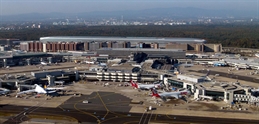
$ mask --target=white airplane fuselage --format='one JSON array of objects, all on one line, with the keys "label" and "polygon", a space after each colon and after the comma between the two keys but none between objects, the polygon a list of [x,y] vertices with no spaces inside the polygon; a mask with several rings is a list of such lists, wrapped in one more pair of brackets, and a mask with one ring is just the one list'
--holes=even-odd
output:
[{"label": "white airplane fuselage", "polygon": [[43,65],[47,66],[48,64],[49,63],[41,62],[41,65]]},{"label": "white airplane fuselage", "polygon": [[158,84],[138,84],[137,87],[139,89],[144,89],[148,90],[152,88],[157,88],[158,86]]},{"label": "white airplane fuselage", "polygon": [[161,84],[142,84],[136,83],[132,81],[130,82],[132,86],[133,87],[137,89],[145,90],[149,90],[155,88],[160,88],[161,86]]},{"label": "white airplane fuselage", "polygon": [[159,93],[155,90],[152,89],[152,96],[154,97],[161,98],[163,100],[175,98],[178,99],[180,98],[184,95],[189,95],[190,93],[190,91],[184,90],[186,91],[171,92],[167,92]]}]

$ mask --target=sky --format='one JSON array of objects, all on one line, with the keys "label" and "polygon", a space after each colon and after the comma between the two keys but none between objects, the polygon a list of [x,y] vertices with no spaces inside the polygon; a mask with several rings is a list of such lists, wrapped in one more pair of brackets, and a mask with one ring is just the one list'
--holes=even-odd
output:
[{"label": "sky", "polygon": [[0,15],[12,15],[28,13],[49,13],[53,12],[72,13],[88,12],[99,11],[106,11],[129,10],[140,10],[154,8],[162,8],[183,7],[191,7],[207,9],[220,10],[222,9],[227,10],[231,9],[232,10],[240,10],[259,11],[258,6],[259,0],[0,0]]}]

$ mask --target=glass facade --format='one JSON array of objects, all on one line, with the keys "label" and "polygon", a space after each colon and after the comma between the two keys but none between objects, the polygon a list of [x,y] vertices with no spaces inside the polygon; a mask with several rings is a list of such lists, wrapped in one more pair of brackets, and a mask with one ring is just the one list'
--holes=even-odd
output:
[{"label": "glass facade", "polygon": [[187,89],[190,90],[192,89],[192,86],[191,85],[187,85]]},{"label": "glass facade", "polygon": [[167,80],[170,85],[174,87],[181,88],[183,88],[183,82],[178,81],[169,79]]},{"label": "glass facade", "polygon": [[246,95],[246,91],[244,90],[237,90],[239,91],[234,91],[234,94],[241,94]]},{"label": "glass facade", "polygon": [[224,92],[210,91],[205,91],[205,95],[207,96],[220,97],[224,97]]}]

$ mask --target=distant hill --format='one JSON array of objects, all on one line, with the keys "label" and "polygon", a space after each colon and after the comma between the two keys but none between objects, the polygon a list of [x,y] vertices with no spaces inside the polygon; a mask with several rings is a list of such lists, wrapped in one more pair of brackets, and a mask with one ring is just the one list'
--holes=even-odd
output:
[{"label": "distant hill", "polygon": [[214,17],[212,16],[225,17],[229,16],[240,17],[247,17],[251,18],[252,17],[256,17],[257,13],[256,11],[250,11],[222,10],[212,10],[196,8],[189,7],[187,8],[173,7],[175,8],[157,8],[141,10],[134,10],[114,11],[108,11],[110,12],[103,11],[99,11],[80,13],[54,13],[56,12],[50,13],[33,13],[14,15],[6,15],[2,16],[2,20],[5,21],[25,21],[42,20],[46,20],[58,18],[73,18],[77,17],[82,18],[95,18],[114,17],[120,17],[123,15],[124,19],[135,19],[139,17],[163,17],[184,18],[195,18],[205,16]]}]

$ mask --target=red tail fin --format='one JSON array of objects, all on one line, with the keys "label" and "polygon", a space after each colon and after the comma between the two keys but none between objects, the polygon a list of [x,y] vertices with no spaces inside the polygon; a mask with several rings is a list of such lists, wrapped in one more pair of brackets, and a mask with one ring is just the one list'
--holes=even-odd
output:
[{"label": "red tail fin", "polygon": [[132,86],[133,87],[137,88],[137,84],[131,80],[130,82]]},{"label": "red tail fin", "polygon": [[152,95],[152,96],[156,97],[160,97],[160,96],[157,92],[157,91],[152,88],[151,87]]},{"label": "red tail fin", "polygon": [[190,93],[190,91],[182,91],[181,90],[180,95],[189,95]]}]

